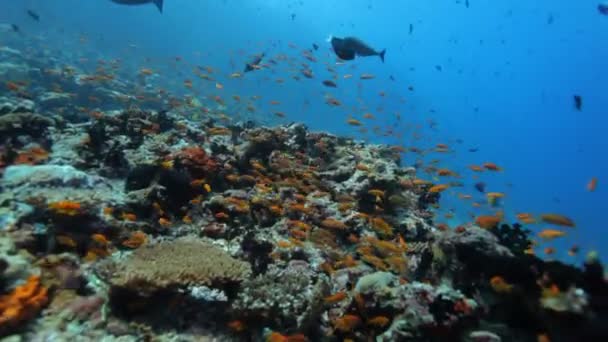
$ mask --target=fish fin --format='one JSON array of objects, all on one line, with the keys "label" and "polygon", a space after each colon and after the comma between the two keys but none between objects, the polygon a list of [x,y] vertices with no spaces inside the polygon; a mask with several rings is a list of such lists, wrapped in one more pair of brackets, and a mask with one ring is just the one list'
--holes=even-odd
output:
[{"label": "fish fin", "polygon": [[163,0],[155,0],[153,1],[154,3],[157,7],[160,13],[163,13]]},{"label": "fish fin", "polygon": [[333,37],[334,36],[330,34],[327,38],[326,41],[329,43],[332,41]]},{"label": "fish fin", "polygon": [[382,50],[379,54],[379,58],[380,57],[383,63],[384,63],[385,59],[385,57],[386,49]]}]

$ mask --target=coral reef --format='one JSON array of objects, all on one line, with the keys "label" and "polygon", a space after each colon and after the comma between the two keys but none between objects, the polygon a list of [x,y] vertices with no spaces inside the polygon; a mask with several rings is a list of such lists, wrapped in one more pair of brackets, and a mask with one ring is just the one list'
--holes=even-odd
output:
[{"label": "coral reef", "polygon": [[[170,339],[192,341],[204,339],[292,341],[321,340],[385,341],[430,340],[531,340],[541,333],[551,336],[575,336],[574,329],[586,329],[591,339],[606,336],[593,328],[605,321],[607,291],[600,262],[591,260],[581,269],[527,255],[529,232],[519,225],[503,225],[498,215],[454,228],[438,223],[433,209],[446,187],[419,179],[415,168],[401,166],[401,150],[392,146],[372,145],[309,130],[301,124],[262,128],[250,122],[224,124],[221,118],[191,121],[176,111],[98,109],[87,118],[64,116],[65,122],[33,113],[35,107],[46,113],[68,99],[48,92],[33,105],[12,99],[3,100],[0,129],[8,132],[2,151],[0,209],[0,259],[2,287],[2,335],[18,334],[29,340],[73,339],[98,340],[105,336],[124,341]],[[122,94],[110,89],[114,81],[102,75],[73,75],[73,84],[104,83],[88,90],[114,107]],[[576,318],[571,329],[562,323],[568,318]],[[68,100],[79,102],[80,94]]]}]

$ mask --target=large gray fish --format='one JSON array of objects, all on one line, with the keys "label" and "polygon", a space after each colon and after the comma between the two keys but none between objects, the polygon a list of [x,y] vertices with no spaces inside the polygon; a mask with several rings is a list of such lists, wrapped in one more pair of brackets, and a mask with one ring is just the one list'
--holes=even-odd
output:
[{"label": "large gray fish", "polygon": [[330,36],[328,40],[331,44],[334,51],[339,58],[343,60],[353,60],[356,56],[360,56],[364,57],[369,56],[379,56],[383,63],[386,49],[381,51],[377,51],[359,39],[354,37],[350,37],[340,38]]},{"label": "large gray fish", "polygon": [[118,4],[127,5],[140,5],[152,3],[156,6],[161,13],[163,12],[163,1],[165,0],[110,0],[113,2]]}]

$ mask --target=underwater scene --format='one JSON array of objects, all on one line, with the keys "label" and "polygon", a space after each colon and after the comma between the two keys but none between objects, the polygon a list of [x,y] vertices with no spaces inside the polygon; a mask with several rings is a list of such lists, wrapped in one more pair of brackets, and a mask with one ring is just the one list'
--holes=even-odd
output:
[{"label": "underwater scene", "polygon": [[608,341],[608,275],[603,266],[608,254],[607,226],[608,129],[608,2],[601,0],[511,0],[4,0],[0,2],[0,341],[195,341],[327,342],[409,341],[525,342]]}]

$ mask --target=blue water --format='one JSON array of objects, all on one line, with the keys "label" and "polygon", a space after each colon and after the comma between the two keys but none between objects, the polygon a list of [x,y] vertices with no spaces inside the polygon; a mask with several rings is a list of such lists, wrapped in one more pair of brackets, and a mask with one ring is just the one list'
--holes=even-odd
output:
[{"label": "blue water", "polygon": [[[154,69],[161,77],[160,83],[176,92],[188,93],[181,83],[190,78],[198,95],[262,96],[255,115],[265,123],[301,121],[317,129],[379,142],[429,149],[440,143],[448,144],[454,152],[447,154],[430,153],[424,160],[441,159],[439,164],[461,174],[465,187],[447,191],[441,199],[440,215],[454,208],[457,216],[448,222],[454,226],[491,210],[471,208],[471,201],[458,200],[456,193],[473,194],[479,202],[485,201],[472,187],[474,181],[467,165],[494,162],[505,169],[501,173],[483,173],[480,179],[488,184],[488,190],[507,193],[502,205],[510,222],[518,212],[542,213],[557,212],[572,218],[578,224],[564,240],[542,246],[557,246],[556,257],[578,262],[565,254],[568,247],[578,243],[584,252],[595,249],[606,255],[608,243],[606,228],[608,159],[607,155],[608,101],[608,18],[597,11],[597,1],[498,1],[472,0],[468,9],[463,1],[279,0],[220,1],[166,0],[162,16],[153,5],[131,7],[117,5],[107,0],[3,1],[0,5],[0,22],[18,24],[27,35],[42,37],[35,49],[49,48],[73,55],[108,59],[121,58],[124,75],[134,75],[143,67]],[[387,48],[385,65],[376,57],[358,59],[336,68],[340,75],[353,74],[352,80],[338,79],[338,89],[325,88],[320,81],[330,78],[325,63],[335,64],[326,36],[357,36],[378,49]],[[213,83],[200,80],[191,71],[196,65],[213,67],[219,75],[240,72],[249,56],[262,52],[270,56],[282,54],[295,58],[295,66],[281,65],[247,74],[242,80],[221,79],[224,89],[216,90]],[[303,61],[311,65],[316,78],[291,80]],[[315,64],[302,59],[300,52],[314,43],[320,46]],[[344,123],[350,115],[366,122],[367,135]],[[328,92],[344,103],[339,107],[329,107],[323,98]],[[42,18],[38,24],[25,15],[26,8],[35,9]],[[588,193],[585,186],[592,177],[599,177],[597,191]],[[583,97],[583,110],[574,109],[573,94]],[[284,111],[288,117],[281,122],[272,115],[272,111]],[[357,77],[363,73],[375,74],[375,80],[361,81]],[[413,163],[418,157],[409,153],[404,156],[404,164]],[[364,112],[374,113],[375,121],[361,119]],[[540,224],[531,228],[536,231],[550,226]],[[374,126],[380,126],[380,134],[371,133]],[[281,101],[280,106],[270,106],[271,100]],[[389,127],[395,134],[383,136]],[[274,81],[279,78],[286,80],[282,85]],[[479,152],[467,152],[475,146]]]}]

